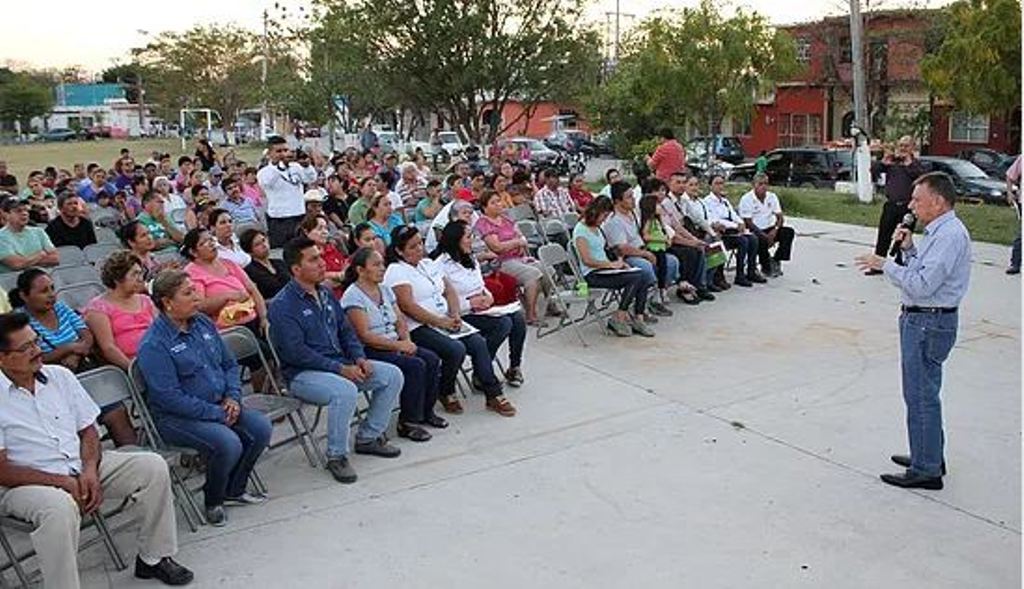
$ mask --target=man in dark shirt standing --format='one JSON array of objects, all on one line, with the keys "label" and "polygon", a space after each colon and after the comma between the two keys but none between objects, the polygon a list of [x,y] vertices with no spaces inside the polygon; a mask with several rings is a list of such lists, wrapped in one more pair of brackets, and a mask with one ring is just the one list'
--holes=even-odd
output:
[{"label": "man in dark shirt standing", "polygon": [[46,231],[55,247],[71,245],[83,248],[97,242],[93,224],[85,215],[85,205],[81,198],[71,191],[66,191],[57,196],[57,203],[59,215],[47,224]]},{"label": "man in dark shirt standing", "polygon": [[[908,207],[914,183],[925,171],[921,163],[916,157],[914,151],[914,140],[908,136],[903,136],[898,140],[896,154],[887,149],[881,162],[876,162],[872,167],[872,175],[876,176],[881,173],[886,173],[885,186],[886,201],[881,213],[876,241],[875,254],[883,258],[887,256],[894,232],[908,211]],[[878,275],[883,273],[879,270],[869,269],[864,275]]]},{"label": "man in dark shirt standing", "polygon": [[18,182],[16,177],[8,172],[7,162],[0,160],[0,191],[6,191],[13,195],[17,194],[19,190]]}]

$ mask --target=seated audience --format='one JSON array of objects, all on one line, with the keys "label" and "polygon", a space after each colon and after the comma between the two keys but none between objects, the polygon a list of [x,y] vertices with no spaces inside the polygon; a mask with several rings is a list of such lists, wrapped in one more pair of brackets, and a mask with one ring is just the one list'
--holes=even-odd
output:
[{"label": "seated audience", "polygon": [[241,183],[232,176],[222,181],[221,185],[225,193],[225,197],[220,203],[220,207],[229,213],[234,223],[241,224],[260,224],[260,216],[256,207],[250,200],[246,199],[242,191]]},{"label": "seated audience", "polygon": [[455,291],[460,305],[459,311],[462,319],[479,330],[486,340],[492,359],[497,357],[497,352],[507,338],[509,345],[509,367],[504,374],[506,383],[517,388],[524,382],[521,366],[527,328],[522,309],[495,316],[486,313],[495,305],[494,297],[486,285],[478,262],[473,254],[473,232],[466,221],[457,220],[448,224],[443,231],[438,248],[432,255],[441,266],[444,274]]},{"label": "seated audience", "polygon": [[350,206],[348,212],[348,221],[353,225],[366,222],[371,209],[371,201],[377,189],[377,180],[372,176],[368,176],[360,179],[358,192],[359,196]]},{"label": "seated audience", "polygon": [[214,236],[218,258],[232,262],[242,268],[248,265],[251,260],[250,255],[242,249],[234,232],[234,225],[232,216],[226,209],[218,208],[210,211],[207,217],[207,227]]},{"label": "seated audience", "polygon": [[[782,275],[782,262],[790,260],[792,244],[795,236],[793,228],[784,226],[784,216],[778,196],[768,190],[768,177],[764,174],[757,174],[754,178],[753,189],[742,196],[739,203],[739,212],[749,230],[757,236],[759,243],[758,254],[762,273],[774,278]],[[777,245],[774,255],[769,252],[771,248]]]},{"label": "seated audience", "polygon": [[107,172],[102,167],[98,165],[90,171],[88,175],[89,180],[80,185],[76,193],[87,203],[98,203],[101,193],[111,198],[117,190],[114,186],[107,181]]},{"label": "seated audience", "polygon": [[389,458],[400,456],[400,450],[389,443],[384,435],[404,382],[402,372],[393,365],[368,359],[363,347],[334,296],[324,286],[324,266],[319,247],[307,237],[297,237],[284,246],[284,258],[293,278],[273,299],[270,310],[271,338],[281,361],[281,368],[291,394],[307,402],[327,407],[327,468],[338,483],[355,483],[357,475],[348,458],[349,450],[350,424],[356,410],[360,391],[371,391],[370,407],[356,433],[355,452]]},{"label": "seated audience", "polygon": [[425,190],[425,195],[421,198],[416,206],[414,219],[417,225],[423,224],[427,224],[434,219],[443,206],[442,199],[442,195],[441,182],[435,178],[427,182]]},{"label": "seated audience", "polygon": [[573,244],[579,257],[581,272],[587,284],[596,288],[606,288],[620,291],[617,309],[607,323],[608,330],[621,337],[628,337],[634,333],[647,337],[654,337],[654,332],[644,322],[648,292],[653,283],[647,275],[639,270],[633,269],[621,259],[610,260],[606,252],[608,246],[601,228],[614,211],[610,199],[599,196],[586,208],[580,222],[573,229]]},{"label": "seated audience", "polygon": [[353,252],[362,247],[370,247],[375,249],[383,256],[387,250],[382,241],[376,234],[368,222],[364,222],[356,225],[350,233],[347,245],[349,251]]},{"label": "seated audience", "polygon": [[153,299],[160,313],[144,336],[138,351],[138,364],[146,385],[148,404],[161,437],[168,444],[193,448],[204,457],[206,464],[204,491],[205,517],[210,526],[224,526],[228,522],[224,504],[248,505],[265,503],[267,496],[246,492],[247,483],[258,458],[268,446],[273,427],[265,414],[242,406],[240,370],[234,356],[222,340],[215,325],[200,310],[201,295],[185,271],[169,270],[160,273],[153,281]]},{"label": "seated audience", "polygon": [[114,252],[105,260],[101,272],[101,280],[108,291],[91,300],[84,309],[85,322],[95,339],[96,346],[103,360],[127,371],[145,333],[155,318],[157,311],[148,293],[144,277],[144,271],[141,260],[133,253],[124,250]]},{"label": "seated audience", "polygon": [[754,283],[762,283],[766,280],[757,272],[757,256],[759,248],[758,238],[750,232],[742,218],[733,207],[725,193],[725,179],[717,175],[711,179],[711,192],[702,200],[707,208],[711,225],[721,237],[726,248],[730,250],[737,250],[736,273],[734,284],[744,287],[750,287]]},{"label": "seated audience", "polygon": [[[57,300],[52,280],[46,272],[38,268],[31,268],[18,275],[17,286],[7,294],[12,308],[26,314],[33,330],[38,336],[38,344],[44,363],[60,365],[74,372],[80,372],[97,366],[92,354],[94,339],[93,334],[79,315],[62,301]],[[134,445],[138,440],[123,403],[116,403],[104,407],[100,418],[117,446]]]},{"label": "seated audience", "polygon": [[326,266],[325,279],[337,298],[340,298],[343,291],[342,283],[344,278],[344,271],[348,264],[348,257],[328,239],[329,235],[326,218],[322,216],[304,218],[300,226],[300,234],[313,241],[320,248],[321,257]]},{"label": "seated audience", "polygon": [[684,177],[677,175],[670,177],[669,186],[656,177],[649,178],[646,182],[647,191],[658,196],[663,225],[672,230],[669,250],[679,261],[680,273],[683,280],[677,290],[677,296],[687,304],[698,305],[704,300],[714,300],[714,295],[710,293],[707,280],[706,257],[707,244],[688,230],[685,212],[686,206],[682,199],[685,187]]},{"label": "seated audience", "polygon": [[444,275],[442,267],[437,262],[426,257],[421,237],[415,227],[406,226],[395,229],[388,252],[390,263],[385,274],[385,284],[393,290],[400,309],[407,318],[413,342],[434,351],[441,359],[442,365],[439,394],[439,399],[448,413],[461,413],[463,409],[455,394],[456,378],[467,354],[471,357],[474,377],[486,396],[486,408],[510,418],[516,414],[515,408],[504,396],[501,385],[493,372],[492,359],[485,340],[479,332],[453,337],[462,329],[461,306],[455,289]]},{"label": "seated audience", "polygon": [[38,266],[55,266],[59,264],[59,254],[43,227],[29,226],[29,208],[16,197],[7,197],[0,205],[3,211],[6,222],[0,230],[0,271],[8,272]]},{"label": "seated audience", "polygon": [[431,434],[421,424],[439,428],[447,427],[447,421],[433,413],[438,393],[440,360],[435,353],[426,348],[417,346],[410,340],[408,324],[397,306],[392,290],[382,286],[385,270],[383,257],[374,248],[361,248],[353,254],[351,263],[346,271],[346,289],[340,304],[363,346],[367,358],[391,364],[401,369],[404,379],[400,399],[400,410],[397,435],[419,442],[431,440]]},{"label": "seated audience", "polygon": [[282,260],[270,258],[270,252],[269,241],[266,233],[261,230],[251,228],[244,231],[239,239],[239,243],[243,251],[250,255],[251,261],[244,269],[263,297],[266,302],[272,299],[290,279],[290,274]]},{"label": "seated audience", "polygon": [[165,209],[163,196],[154,190],[147,193],[142,197],[143,211],[135,219],[146,228],[154,243],[154,250],[157,251],[169,248],[175,248],[182,242],[183,236],[177,225],[171,221]]},{"label": "seated audience", "polygon": [[373,197],[371,204],[371,212],[367,220],[377,237],[381,239],[385,246],[390,245],[390,237],[393,230],[398,227],[404,225],[404,221],[400,215],[393,212],[393,207],[390,198],[385,194],[378,194]]},{"label": "seated audience", "polygon": [[219,329],[243,325],[259,338],[266,332],[267,309],[263,298],[250,279],[238,265],[218,258],[214,240],[207,230],[195,229],[186,234],[181,252],[189,262],[183,269],[191,279],[190,284],[200,298],[199,309],[213,319]]},{"label": "seated audience", "polygon": [[586,189],[584,173],[575,173],[570,176],[569,183],[569,194],[576,206],[578,211],[584,210],[594,198],[594,195]]},{"label": "seated audience", "polygon": [[12,313],[0,315],[0,385],[5,393],[4,411],[0,411],[0,439],[4,440],[0,458],[0,484],[4,489],[0,502],[0,514],[32,523],[34,529],[30,536],[46,587],[74,589],[79,587],[78,555],[81,518],[95,513],[106,499],[112,505],[130,497],[127,507],[139,523],[134,575],[138,579],[156,579],[168,585],[185,585],[192,581],[193,573],[173,560],[178,548],[174,500],[167,464],[159,454],[141,451],[123,452],[102,450],[95,422],[100,411],[73,374],[63,367],[44,365],[38,346],[38,339],[24,314]]},{"label": "seated audience", "polygon": [[148,282],[165,266],[152,255],[155,247],[155,243],[145,225],[136,220],[128,222],[119,229],[118,236],[122,244],[140,259],[144,272],[144,281]]}]

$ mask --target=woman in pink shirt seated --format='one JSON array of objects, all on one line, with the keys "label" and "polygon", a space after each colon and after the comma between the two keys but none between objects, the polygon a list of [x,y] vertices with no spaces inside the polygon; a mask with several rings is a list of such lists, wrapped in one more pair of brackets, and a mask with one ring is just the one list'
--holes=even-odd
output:
[{"label": "woman in pink shirt seated", "polygon": [[518,284],[524,290],[525,306],[524,310],[527,323],[534,326],[538,323],[537,302],[542,289],[547,292],[547,282],[537,260],[528,257],[527,241],[514,222],[504,214],[504,207],[498,194],[492,190],[485,190],[479,201],[483,213],[475,224],[474,229],[490,250],[497,255],[501,271],[515,277]]},{"label": "woman in pink shirt seated", "polygon": [[182,253],[190,262],[183,268],[190,277],[200,299],[199,309],[211,317],[219,329],[240,325],[246,326],[259,338],[263,339],[267,325],[267,311],[265,301],[254,284],[240,267],[232,262],[218,258],[215,240],[207,229],[197,228],[188,232],[183,240]]},{"label": "woman in pink shirt seated", "polygon": [[156,316],[156,309],[147,293],[143,264],[138,256],[127,250],[115,251],[106,259],[101,270],[101,280],[108,290],[90,301],[84,309],[86,323],[93,334],[103,360],[127,371],[144,335]]}]

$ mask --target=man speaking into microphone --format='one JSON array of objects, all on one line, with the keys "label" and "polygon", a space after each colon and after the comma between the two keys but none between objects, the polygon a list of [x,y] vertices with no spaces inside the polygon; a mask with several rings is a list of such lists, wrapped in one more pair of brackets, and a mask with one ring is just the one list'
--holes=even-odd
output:
[{"label": "man speaking into microphone", "polygon": [[928,173],[914,181],[909,207],[924,226],[923,236],[919,245],[915,247],[910,229],[900,226],[893,235],[903,254],[904,266],[875,254],[860,255],[855,261],[861,270],[880,270],[901,292],[902,309],[899,320],[903,396],[905,403],[910,455],[893,455],[891,461],[906,468],[904,473],[880,475],[885,483],[904,488],[942,489],[946,469],[940,395],[943,364],[955,344],[958,325],[958,308],[968,288],[970,275],[971,243],[969,233],[954,211],[956,192],[951,178],[943,173]]}]

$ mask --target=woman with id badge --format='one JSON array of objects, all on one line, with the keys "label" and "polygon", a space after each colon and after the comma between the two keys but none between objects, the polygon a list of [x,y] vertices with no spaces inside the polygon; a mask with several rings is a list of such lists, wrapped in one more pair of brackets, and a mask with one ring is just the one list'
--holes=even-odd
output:
[{"label": "woman with id badge", "polygon": [[473,372],[487,398],[486,408],[509,418],[516,414],[515,407],[504,397],[502,388],[493,371],[491,356],[485,338],[475,329],[466,329],[459,315],[460,304],[457,293],[445,276],[440,265],[425,256],[423,241],[414,225],[395,228],[392,234],[392,242],[388,250],[389,265],[384,278],[384,284],[393,290],[399,308],[406,317],[409,324],[411,338],[414,343],[435,352],[441,359],[439,398],[446,412],[456,414],[463,413],[463,408],[455,394],[456,378],[466,355],[470,356],[473,366]]}]

